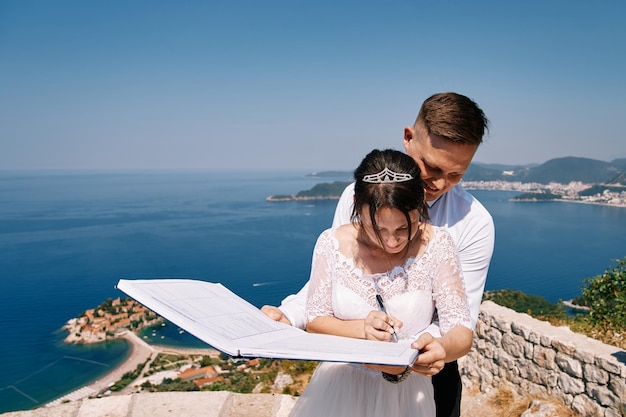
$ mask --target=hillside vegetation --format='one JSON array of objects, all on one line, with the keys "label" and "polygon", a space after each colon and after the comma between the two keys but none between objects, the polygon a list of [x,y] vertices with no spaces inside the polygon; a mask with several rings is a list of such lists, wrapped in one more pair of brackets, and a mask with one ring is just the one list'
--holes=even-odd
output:
[{"label": "hillside vegetation", "polygon": [[540,296],[526,294],[519,291],[507,289],[485,292],[483,299],[491,301],[519,312],[526,313],[538,319],[548,321],[554,325],[568,325],[572,331],[586,335],[602,342],[626,349],[626,258],[616,261],[617,265],[608,269],[602,274],[586,279],[583,287],[581,296],[573,300],[573,304],[588,308],[588,313],[580,313],[573,316],[568,315],[564,304],[560,301],[556,304],[552,303]]}]

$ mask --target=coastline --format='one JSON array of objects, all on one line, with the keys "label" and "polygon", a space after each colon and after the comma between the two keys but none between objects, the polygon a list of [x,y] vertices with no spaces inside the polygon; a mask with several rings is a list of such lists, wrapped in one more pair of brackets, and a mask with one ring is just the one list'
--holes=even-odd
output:
[{"label": "coastline", "polygon": [[590,308],[585,306],[578,305],[573,303],[573,300],[566,300],[568,301],[563,301],[563,305],[573,310],[586,311],[590,311]]},{"label": "coastline", "polygon": [[325,200],[340,200],[340,195],[324,196],[301,196],[291,195],[289,196],[270,196],[266,197],[266,201],[271,202],[277,202],[298,201],[302,201]]},{"label": "coastline", "polygon": [[69,401],[76,401],[91,396],[97,395],[103,392],[120,379],[126,373],[135,370],[139,364],[144,363],[157,350],[142,340],[132,332],[127,330],[121,334],[119,338],[124,339],[130,344],[131,349],[126,359],[106,374],[86,385],[62,396],[45,404],[44,407],[54,406]]},{"label": "coastline", "polygon": [[[626,208],[626,203],[615,203],[599,202],[579,200],[563,199],[547,199],[543,200],[537,199],[516,199],[512,198],[508,201],[515,202],[527,202],[531,203],[552,202],[574,203],[583,204],[594,205],[612,207],[617,207]],[[493,190],[496,191],[510,191],[508,190]],[[483,191],[493,191],[488,189],[487,189]]]},{"label": "coastline", "polygon": [[179,348],[167,346],[151,345],[144,341],[136,334],[128,329],[120,334],[119,338],[124,339],[132,346],[129,354],[125,360],[105,375],[86,385],[63,396],[45,404],[45,407],[53,406],[68,401],[76,401],[91,396],[103,394],[114,384],[121,379],[124,374],[136,370],[137,366],[149,360],[153,360],[157,354],[164,352],[171,352],[185,354],[218,355],[219,351],[212,349],[199,349]]},{"label": "coastline", "polygon": [[124,374],[135,370],[139,364],[143,363],[159,351],[141,339],[134,333],[127,330],[120,337],[124,339],[131,345],[131,352],[125,360],[115,368],[99,379],[86,386],[98,393],[108,388],[116,382],[121,379]]}]

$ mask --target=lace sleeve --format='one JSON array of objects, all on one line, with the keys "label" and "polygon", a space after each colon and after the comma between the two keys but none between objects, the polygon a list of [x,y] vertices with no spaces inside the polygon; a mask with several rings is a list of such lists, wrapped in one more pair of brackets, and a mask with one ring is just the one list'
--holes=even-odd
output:
[{"label": "lace sleeve", "polygon": [[472,326],[468,302],[462,277],[462,273],[458,254],[451,237],[445,230],[441,229],[437,239],[437,257],[439,262],[433,288],[433,295],[438,316],[440,329],[442,334],[446,333],[456,325],[462,325],[472,330]]},{"label": "lace sleeve", "polygon": [[317,317],[326,316],[333,316],[332,299],[332,265],[333,253],[338,250],[337,242],[333,237],[333,231],[329,229],[323,232],[319,237],[314,248],[309,287],[306,304],[306,319],[308,323]]}]

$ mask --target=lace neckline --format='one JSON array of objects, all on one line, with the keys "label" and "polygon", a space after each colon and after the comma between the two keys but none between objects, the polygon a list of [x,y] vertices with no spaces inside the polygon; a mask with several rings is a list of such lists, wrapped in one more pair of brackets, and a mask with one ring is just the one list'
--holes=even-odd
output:
[{"label": "lace neckline", "polygon": [[365,273],[362,268],[357,266],[354,258],[345,256],[339,249],[339,242],[333,232],[332,237],[336,251],[340,259],[345,263],[350,266],[350,268],[355,274],[361,278],[376,281],[386,277],[391,281],[400,276],[407,277],[406,271],[418,260],[430,251],[432,241],[434,240],[434,235],[427,243],[422,253],[417,256],[409,256],[402,265],[397,265],[386,271],[374,273]]}]

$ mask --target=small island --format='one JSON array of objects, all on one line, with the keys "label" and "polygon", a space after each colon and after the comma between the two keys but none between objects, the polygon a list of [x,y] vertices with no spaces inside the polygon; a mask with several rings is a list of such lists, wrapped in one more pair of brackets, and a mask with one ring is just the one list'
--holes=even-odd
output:
[{"label": "small island", "polygon": [[210,347],[192,349],[153,345],[147,343],[134,333],[146,326],[164,325],[166,320],[129,298],[107,299],[97,308],[87,310],[78,317],[69,320],[63,328],[69,332],[64,342],[88,344],[123,338],[132,345],[131,352],[124,362],[110,372],[86,386],[52,401],[51,406],[88,397],[92,398],[111,395],[137,392],[190,391],[217,391],[224,390],[245,393],[276,393],[300,395],[318,364],[314,361],[233,358]]},{"label": "small island", "polygon": [[301,191],[294,195],[275,195],[267,197],[266,200],[270,202],[298,201],[317,200],[335,200],[339,199],[343,191],[350,182],[342,181],[337,181],[330,183],[319,183],[309,190]]},{"label": "small island", "polygon": [[511,198],[510,201],[523,202],[531,202],[550,201],[561,200],[562,196],[553,193],[549,191],[543,192],[531,192],[522,194]]},{"label": "small island", "polygon": [[62,327],[69,333],[64,341],[68,343],[81,343],[85,344],[98,343],[108,340],[122,337],[126,330],[135,331],[147,326],[151,326],[163,322],[162,318],[130,298],[118,298],[114,300],[110,298],[94,309],[89,309],[82,313],[76,318],[71,319]]}]

